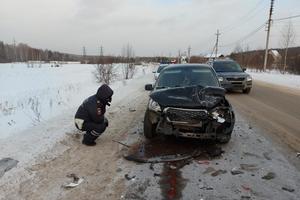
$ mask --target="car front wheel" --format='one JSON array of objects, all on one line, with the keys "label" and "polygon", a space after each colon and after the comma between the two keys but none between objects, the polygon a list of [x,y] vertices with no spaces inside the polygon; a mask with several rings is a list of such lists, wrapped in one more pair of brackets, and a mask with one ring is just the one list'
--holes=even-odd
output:
[{"label": "car front wheel", "polygon": [[156,135],[156,124],[152,124],[150,119],[149,116],[149,111],[146,111],[144,119],[144,135],[147,139],[151,139],[155,137]]},{"label": "car front wheel", "polygon": [[251,90],[251,88],[247,88],[243,90],[244,95],[245,94],[249,94]]}]

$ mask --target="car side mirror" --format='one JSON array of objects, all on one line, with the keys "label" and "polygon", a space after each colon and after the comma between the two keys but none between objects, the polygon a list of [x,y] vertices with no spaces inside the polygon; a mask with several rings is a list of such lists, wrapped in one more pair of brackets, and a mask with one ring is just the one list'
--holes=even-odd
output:
[{"label": "car side mirror", "polygon": [[152,84],[146,84],[145,86],[145,90],[148,91],[152,91],[153,89],[153,88]]},{"label": "car side mirror", "polygon": [[248,68],[246,68],[241,69],[243,70],[244,73],[247,69]]}]

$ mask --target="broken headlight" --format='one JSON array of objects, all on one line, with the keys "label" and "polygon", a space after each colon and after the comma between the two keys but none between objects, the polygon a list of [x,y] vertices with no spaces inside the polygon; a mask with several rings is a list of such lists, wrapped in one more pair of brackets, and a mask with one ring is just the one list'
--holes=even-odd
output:
[{"label": "broken headlight", "polygon": [[222,110],[213,110],[215,111],[211,112],[211,117],[216,120],[217,120],[218,123],[224,123],[226,121],[224,117],[224,114]]},{"label": "broken headlight", "polygon": [[252,81],[252,77],[251,76],[247,76],[246,81],[247,79],[247,83],[248,82]]},{"label": "broken headlight", "polygon": [[150,110],[157,112],[161,112],[161,108],[159,104],[155,101],[150,98],[148,106],[149,110]]}]

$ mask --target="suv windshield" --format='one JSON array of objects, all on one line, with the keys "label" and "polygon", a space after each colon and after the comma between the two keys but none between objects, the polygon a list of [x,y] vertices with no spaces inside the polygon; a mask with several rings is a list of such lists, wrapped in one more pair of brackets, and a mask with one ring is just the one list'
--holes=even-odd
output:
[{"label": "suv windshield", "polygon": [[213,68],[214,68],[216,72],[243,72],[243,71],[238,63],[231,61],[225,61],[221,62],[214,62],[213,64]]},{"label": "suv windshield", "polygon": [[162,70],[169,65],[165,64],[164,65],[160,65],[158,68],[157,73],[160,73],[161,71]]},{"label": "suv windshield", "polygon": [[219,86],[218,80],[213,72],[210,68],[206,68],[194,67],[195,68],[187,67],[183,67],[181,68],[172,68],[164,70],[160,75],[156,86],[157,89],[161,88],[174,87],[180,87],[196,85],[200,85],[204,87],[207,86]]}]

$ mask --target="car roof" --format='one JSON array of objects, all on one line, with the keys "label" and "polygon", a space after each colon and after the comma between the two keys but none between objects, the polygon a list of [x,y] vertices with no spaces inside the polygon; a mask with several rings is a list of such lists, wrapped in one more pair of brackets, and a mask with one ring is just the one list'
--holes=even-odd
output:
[{"label": "car roof", "polygon": [[204,68],[213,69],[210,65],[206,64],[172,64],[168,66],[163,69],[164,70],[178,68],[178,69],[185,68]]},{"label": "car roof", "polygon": [[228,58],[225,59],[217,59],[213,61],[213,63],[216,62],[237,62],[232,59]]}]

